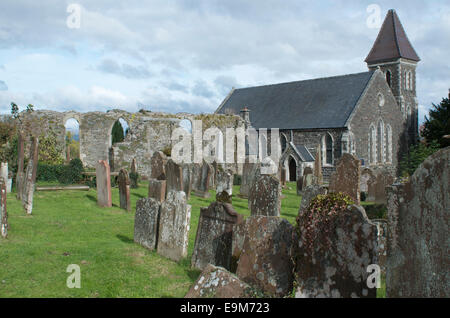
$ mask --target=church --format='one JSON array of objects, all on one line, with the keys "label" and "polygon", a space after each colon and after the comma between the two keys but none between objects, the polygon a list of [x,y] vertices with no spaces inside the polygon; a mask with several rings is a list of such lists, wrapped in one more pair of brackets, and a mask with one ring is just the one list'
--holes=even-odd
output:
[{"label": "church", "polygon": [[389,10],[373,46],[365,60],[368,68],[368,72],[238,89],[233,88],[215,112],[221,114],[234,114],[242,116],[246,123],[257,130],[267,128],[278,128],[280,132],[280,142],[282,150],[281,165],[285,167],[290,181],[296,181],[303,173],[305,166],[312,166],[317,147],[321,146],[322,172],[326,182],[335,169],[335,165],[343,153],[351,153],[361,160],[362,169],[369,168],[376,172],[384,170],[396,177],[399,160],[411,144],[415,143],[418,138],[418,102],[416,96],[416,68],[420,59],[410,42],[395,10]]}]

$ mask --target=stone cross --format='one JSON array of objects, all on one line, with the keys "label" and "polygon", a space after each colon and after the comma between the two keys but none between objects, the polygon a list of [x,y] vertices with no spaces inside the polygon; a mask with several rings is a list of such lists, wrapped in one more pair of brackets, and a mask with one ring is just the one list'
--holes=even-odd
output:
[{"label": "stone cross", "polygon": [[96,174],[97,196],[97,202],[100,207],[112,207],[111,184],[110,167],[108,163],[104,160],[99,160],[96,167]]}]

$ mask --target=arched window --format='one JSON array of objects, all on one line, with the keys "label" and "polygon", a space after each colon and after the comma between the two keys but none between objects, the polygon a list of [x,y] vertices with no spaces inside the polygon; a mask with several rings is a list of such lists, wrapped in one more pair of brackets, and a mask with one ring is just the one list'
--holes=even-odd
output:
[{"label": "arched window", "polygon": [[280,144],[281,142],[281,152],[284,153],[285,149],[286,151],[287,145],[287,139],[285,135],[283,134],[282,133],[280,138],[281,138]]},{"label": "arched window", "polygon": [[191,121],[187,119],[184,119],[180,121],[179,126],[187,131],[187,132],[192,133],[192,125]]},{"label": "arched window", "polygon": [[408,74],[408,83],[407,81],[408,90],[413,90],[412,75],[411,71],[409,71]]},{"label": "arched window", "polygon": [[333,163],[333,140],[330,134],[328,132],[323,138],[322,142],[322,146],[323,162],[328,165],[332,165]]},{"label": "arched window", "polygon": [[386,143],[385,150],[386,148],[386,153],[385,158],[386,156],[386,161],[390,163],[392,162],[392,129],[390,125],[388,123],[386,126]]},{"label": "arched window", "polygon": [[111,130],[111,145],[113,145],[116,143],[123,142],[129,131],[129,126],[127,122],[123,118],[119,118],[114,124]]},{"label": "arched window", "polygon": [[384,124],[382,120],[379,120],[377,127],[377,141],[379,141],[377,147],[377,161],[378,163],[382,163],[385,161],[384,154]]},{"label": "arched window", "polygon": [[80,126],[78,121],[74,118],[69,118],[65,123],[65,129],[66,133],[65,136],[66,156],[66,160],[69,161],[76,158],[80,158]]},{"label": "arched window", "polygon": [[388,69],[386,72],[386,80],[389,86],[390,88],[391,86],[391,73]]},{"label": "arched window", "polygon": [[368,155],[369,164],[375,164],[376,162],[376,151],[377,147],[376,136],[376,130],[373,124],[372,123],[369,129]]}]

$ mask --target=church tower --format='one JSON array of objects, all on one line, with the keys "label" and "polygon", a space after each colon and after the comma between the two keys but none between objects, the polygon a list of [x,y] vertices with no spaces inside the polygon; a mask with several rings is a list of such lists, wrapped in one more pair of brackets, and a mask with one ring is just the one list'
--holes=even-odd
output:
[{"label": "church tower", "polygon": [[411,144],[416,142],[418,138],[418,103],[416,95],[416,68],[420,59],[410,42],[395,10],[390,9],[388,12],[375,42],[370,52],[365,61],[371,71],[379,67],[385,74],[386,80],[392,91],[403,114],[403,119],[407,129],[406,144]]}]

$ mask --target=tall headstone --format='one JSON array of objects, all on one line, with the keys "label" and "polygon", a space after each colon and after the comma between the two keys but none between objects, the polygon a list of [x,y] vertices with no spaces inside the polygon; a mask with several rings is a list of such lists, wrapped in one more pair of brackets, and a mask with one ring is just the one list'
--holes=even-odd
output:
[{"label": "tall headstone", "polygon": [[292,292],[294,278],[293,273],[294,266],[291,253],[294,242],[295,234],[295,228],[286,220],[278,217],[256,216],[251,216],[241,224],[237,226],[233,233],[233,256],[238,259],[236,273],[239,278],[250,285],[259,289],[269,296],[274,297],[282,297],[287,295]]},{"label": "tall headstone", "polygon": [[187,204],[186,197],[184,191],[172,191],[167,194],[166,200],[161,204],[159,227],[158,235],[157,252],[161,255],[175,261],[178,261],[187,256],[188,248],[188,239],[190,223],[191,210],[191,206]]},{"label": "tall headstone", "polygon": [[316,148],[314,166],[314,176],[313,180],[314,184],[319,184],[319,185],[323,183],[322,163],[322,156],[321,145],[319,144]]},{"label": "tall headstone", "polygon": [[159,220],[159,218],[161,203],[151,198],[144,198],[137,201],[136,206],[136,210],[134,228],[134,242],[135,242],[151,250],[155,250],[157,247]]},{"label": "tall headstone", "polygon": [[161,151],[157,151],[153,153],[151,160],[151,174],[150,178],[158,180],[166,180],[166,178],[165,167],[167,162],[167,158],[165,154]]},{"label": "tall headstone", "polygon": [[200,177],[199,177],[196,191],[194,193],[198,196],[205,198],[211,197],[210,196],[209,190],[210,188],[211,174],[213,173],[213,169],[211,164],[209,164],[205,161],[204,160],[201,166],[201,168]]},{"label": "tall headstone", "polygon": [[369,182],[373,182],[371,181],[375,180],[375,176],[372,170],[368,168],[364,168],[361,172],[360,183],[360,188],[361,192],[365,192],[368,193],[369,189]]},{"label": "tall headstone", "polygon": [[367,281],[369,273],[367,271],[369,265],[377,264],[377,227],[369,221],[363,208],[353,205],[342,210],[319,209],[306,209],[297,219],[297,231],[300,235],[295,249],[296,278],[297,282],[296,298],[343,298],[366,297],[376,297],[376,288],[369,288]]},{"label": "tall headstone", "polygon": [[167,182],[166,183],[166,195],[173,191],[182,191],[184,190],[183,183],[183,170],[181,166],[173,161],[174,160],[170,159],[167,162],[165,169]]},{"label": "tall headstone", "polygon": [[275,216],[280,216],[281,204],[281,185],[278,179],[273,176],[265,175],[261,175],[253,185],[250,192],[248,201],[250,210],[252,215]]},{"label": "tall headstone", "polygon": [[120,198],[120,208],[130,211],[131,210],[130,191],[130,178],[127,171],[125,169],[121,169],[118,176],[119,200]]},{"label": "tall headstone", "polygon": [[137,162],[135,158],[133,158],[131,163],[130,170],[131,176],[129,176],[131,189],[132,188],[134,189],[138,188],[138,177]]},{"label": "tall headstone", "polygon": [[27,167],[24,182],[22,186],[22,202],[25,210],[27,214],[32,214],[33,202],[34,193],[35,187],[35,183],[37,174],[38,158],[39,141],[37,137],[32,137],[32,141],[30,151],[30,156]]},{"label": "tall headstone", "polygon": [[313,184],[314,174],[313,175],[313,170],[309,167],[305,167],[302,178],[302,190]]},{"label": "tall headstone", "polygon": [[286,168],[282,167],[280,172],[280,176],[281,186],[284,187],[286,186],[287,180],[287,173]]},{"label": "tall headstone", "polygon": [[237,213],[230,204],[218,202],[212,202],[208,208],[201,208],[199,221],[197,231],[192,259],[192,267],[202,270],[209,264],[223,267],[230,270],[232,251],[232,239],[233,227],[243,221],[243,216]]},{"label": "tall headstone", "polygon": [[148,197],[154,199],[160,203],[161,203],[165,200],[166,194],[166,180],[149,179],[149,183],[148,192]]},{"label": "tall headstone", "polygon": [[191,170],[192,172],[191,165],[189,164],[184,164],[182,165],[183,183],[183,190],[186,194],[187,200],[189,200],[191,195],[192,186],[191,183]]},{"label": "tall headstone", "polygon": [[24,179],[24,137],[22,133],[19,133],[18,138],[18,168],[16,178],[16,195],[18,200],[22,200],[22,194]]},{"label": "tall headstone", "polygon": [[426,159],[416,170],[408,182],[402,184],[398,183],[388,187],[388,223],[386,277],[386,297],[407,297],[418,298],[439,297],[450,298],[449,244],[450,194],[450,147],[442,149]]},{"label": "tall headstone", "polygon": [[198,188],[201,176],[201,165],[197,163],[193,163],[191,166],[191,190],[195,192],[199,190]]},{"label": "tall headstone", "polygon": [[225,191],[229,194],[227,195],[232,195],[233,185],[234,175],[229,171],[227,171],[220,169],[216,172],[216,192],[219,193]]},{"label": "tall headstone", "polygon": [[8,175],[8,163],[6,162],[2,162],[0,165],[0,177],[4,179],[4,180],[6,184],[6,180],[7,182],[9,176]]},{"label": "tall headstone", "polygon": [[96,166],[96,175],[97,197],[97,204],[101,207],[112,207],[111,184],[110,167],[108,163],[104,160],[99,160]]},{"label": "tall headstone", "polygon": [[394,183],[394,178],[387,172],[380,172],[377,176],[375,182],[375,203],[380,204],[387,204],[387,195],[386,188]]},{"label": "tall headstone", "polygon": [[243,166],[243,170],[240,189],[240,196],[245,197],[243,198],[248,198],[250,191],[251,188],[256,179],[261,175],[261,167],[260,163],[250,163],[246,161]]},{"label": "tall headstone", "polygon": [[7,205],[7,198],[6,185],[5,181],[1,176],[0,179],[0,233],[3,238],[6,238],[8,234],[8,224]]},{"label": "tall headstone", "polygon": [[332,175],[330,180],[329,191],[334,193],[341,192],[349,196],[353,200],[356,205],[360,205],[360,162],[357,158],[350,154],[344,153],[338,162],[336,166],[336,171]]}]

